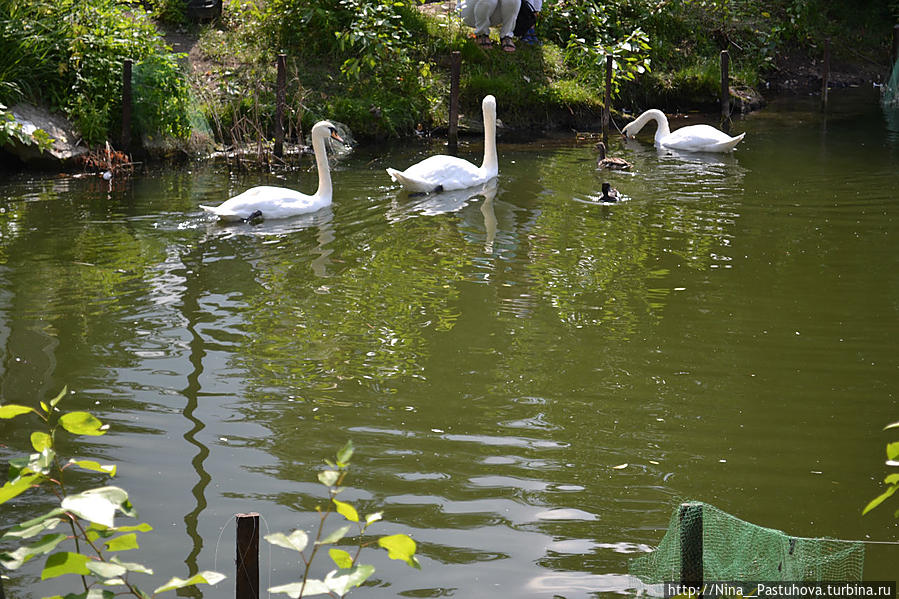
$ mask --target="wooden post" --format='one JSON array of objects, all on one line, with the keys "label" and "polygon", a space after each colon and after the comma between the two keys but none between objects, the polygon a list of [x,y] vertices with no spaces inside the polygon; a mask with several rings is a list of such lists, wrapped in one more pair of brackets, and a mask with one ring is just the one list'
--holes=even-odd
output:
[{"label": "wooden post", "polygon": [[691,587],[698,588],[702,586],[703,578],[703,525],[702,504],[693,502],[681,504],[679,512],[681,567],[681,585]]},{"label": "wooden post", "polygon": [[893,30],[893,49],[892,54],[893,62],[899,61],[899,24],[895,24]]},{"label": "wooden post", "polygon": [[608,147],[608,136],[610,120],[611,85],[613,65],[613,57],[610,55],[606,55],[606,66],[604,92],[604,104],[602,120],[602,136],[603,142]]},{"label": "wooden post", "polygon": [[259,513],[254,513],[236,514],[237,524],[236,580],[236,588],[235,595],[236,599],[259,599],[259,562],[258,558],[259,536]]},{"label": "wooden post", "polygon": [[455,154],[457,149],[458,139],[458,121],[461,65],[461,55],[459,51],[453,51],[451,55],[451,78],[448,131],[448,142],[450,153]]},{"label": "wooden post", "polygon": [[131,140],[131,124],[132,102],[132,69],[133,61],[130,59],[125,59],[123,64],[122,85],[122,111],[121,134],[121,146],[123,151],[128,152],[130,148]]},{"label": "wooden post", "polygon": [[730,119],[730,97],[729,74],[729,54],[727,50],[722,50],[720,55],[721,75],[720,102],[722,123],[727,123]]},{"label": "wooden post", "polygon": [[830,67],[830,38],[826,38],[825,40],[823,64],[822,69],[822,109],[826,111],[828,100],[829,75]]},{"label": "wooden post", "polygon": [[286,86],[286,54],[280,53],[277,58],[276,106],[276,111],[274,127],[274,135],[275,139],[274,150],[274,155],[279,159],[283,157],[283,150],[284,134],[283,119],[285,110]]}]

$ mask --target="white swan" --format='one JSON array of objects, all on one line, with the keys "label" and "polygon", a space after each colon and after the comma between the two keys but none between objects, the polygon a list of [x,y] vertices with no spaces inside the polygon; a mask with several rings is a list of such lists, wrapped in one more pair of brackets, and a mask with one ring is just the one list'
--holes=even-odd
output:
[{"label": "white swan", "polygon": [[731,150],[745,137],[745,132],[733,138],[722,131],[705,124],[685,126],[671,133],[667,118],[662,111],[655,109],[649,109],[623,128],[622,134],[633,138],[651,120],[656,120],[657,128],[655,135],[655,144],[663,147],[685,151],[712,152],[726,152]]},{"label": "white swan", "polygon": [[478,167],[468,161],[453,156],[443,155],[432,156],[402,171],[390,168],[386,169],[392,180],[399,183],[410,192],[425,193],[456,190],[483,184],[498,175],[498,163],[495,136],[496,136],[496,102],[494,96],[488,94],[482,101],[484,128],[484,155],[482,167]]},{"label": "white swan", "polygon": [[312,128],[312,145],[316,161],[318,174],[318,188],[314,195],[307,195],[288,188],[272,186],[257,186],[229,199],[217,206],[200,205],[204,211],[214,214],[224,221],[239,221],[253,218],[278,219],[314,212],[330,204],[332,199],[332,185],[325,144],[325,139],[329,137],[343,142],[331,122],[321,121]]}]

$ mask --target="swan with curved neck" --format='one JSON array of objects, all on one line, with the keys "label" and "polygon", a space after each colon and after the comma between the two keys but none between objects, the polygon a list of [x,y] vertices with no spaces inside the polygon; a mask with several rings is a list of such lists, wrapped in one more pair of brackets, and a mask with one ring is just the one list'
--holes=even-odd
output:
[{"label": "swan with curved neck", "polygon": [[408,191],[418,193],[429,193],[437,191],[450,191],[480,185],[497,176],[498,172],[498,162],[496,144],[496,102],[494,96],[488,95],[482,100],[482,108],[484,124],[484,154],[482,166],[478,167],[468,161],[453,156],[439,155],[431,156],[403,171],[390,168],[386,169],[392,180],[399,183]]},{"label": "swan with curved neck", "polygon": [[726,152],[732,150],[744,137],[745,133],[732,137],[721,131],[705,124],[685,126],[671,133],[669,126],[668,119],[662,111],[655,109],[649,109],[643,113],[632,122],[625,126],[621,133],[629,137],[634,137],[649,121],[655,121],[657,125],[655,136],[655,145],[663,147],[685,151],[718,152]]},{"label": "swan with curved neck", "polygon": [[321,121],[312,128],[312,144],[317,166],[318,184],[316,192],[311,196],[291,189],[273,186],[260,186],[249,189],[217,206],[200,206],[204,211],[215,215],[225,221],[244,221],[257,218],[270,219],[284,218],[314,212],[330,204],[332,199],[332,185],[325,143],[326,139],[330,138],[343,142],[331,122]]}]

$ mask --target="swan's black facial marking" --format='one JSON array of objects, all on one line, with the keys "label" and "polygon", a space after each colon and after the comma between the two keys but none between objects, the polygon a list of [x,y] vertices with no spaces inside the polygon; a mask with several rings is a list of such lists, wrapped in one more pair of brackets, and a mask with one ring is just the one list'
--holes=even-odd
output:
[{"label": "swan's black facial marking", "polygon": [[246,218],[245,217],[244,222],[251,223],[255,221],[259,221],[263,219],[263,213],[261,210],[257,210],[252,213]]}]

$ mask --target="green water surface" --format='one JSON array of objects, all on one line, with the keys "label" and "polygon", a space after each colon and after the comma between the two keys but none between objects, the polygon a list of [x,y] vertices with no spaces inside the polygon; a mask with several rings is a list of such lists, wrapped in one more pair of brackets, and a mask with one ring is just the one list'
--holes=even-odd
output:
[{"label": "green water surface", "polygon": [[[785,99],[733,123],[746,137],[733,155],[676,155],[655,150],[648,130],[635,141],[612,140],[610,153],[633,162],[632,173],[598,172],[594,148],[567,135],[526,143],[499,140],[500,175],[496,184],[471,192],[410,199],[391,183],[383,168],[402,167],[443,148],[419,142],[358,149],[335,162],[333,206],[308,217],[223,227],[198,210],[259,183],[313,190],[311,161],[284,175],[231,175],[224,166],[157,170],[128,179],[16,178],[0,181],[0,389],[2,401],[36,405],[68,385],[67,409],[89,409],[112,426],[107,436],[62,441],[62,452],[120,465],[115,484],[124,487],[154,532],[142,535],[140,555],[124,556],[155,568],[146,588],[199,569],[218,569],[230,576],[205,597],[233,597],[234,513],[257,511],[267,530],[312,529],[323,493],[315,472],[349,438],[358,448],[344,498],[366,513],[383,508],[386,522],[373,527],[374,534],[410,533],[418,543],[420,572],[373,552],[377,573],[357,597],[570,598],[630,593],[627,562],[657,544],[679,499],[702,499],[747,520],[802,536],[898,541],[899,529],[888,505],[861,518],[861,508],[882,489],[885,425],[899,418],[899,119],[882,113],[874,91],[834,91],[826,118],[813,99]],[[8,598],[27,598],[80,590],[78,578],[39,583],[40,561],[17,571],[5,585]],[[296,580],[296,563],[287,551],[262,545],[263,588]],[[868,545],[865,574],[871,580],[896,579],[899,546]],[[0,458],[24,453],[33,420],[0,421]],[[0,510],[0,529],[47,507],[37,496],[25,495]],[[609,181],[627,197],[619,205],[597,205],[602,181]],[[479,161],[482,145],[476,139],[461,147],[459,155]]]}]

